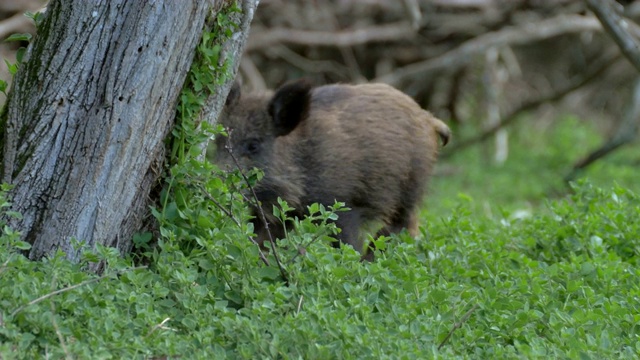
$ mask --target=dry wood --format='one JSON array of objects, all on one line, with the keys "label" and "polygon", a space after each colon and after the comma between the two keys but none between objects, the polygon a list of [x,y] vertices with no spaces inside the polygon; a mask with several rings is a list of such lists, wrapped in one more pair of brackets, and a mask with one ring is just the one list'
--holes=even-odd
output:
[{"label": "dry wood", "polygon": [[[4,39],[10,35],[16,33],[35,33],[35,27],[33,21],[23,14],[28,11],[35,12],[41,11],[46,1],[40,0],[4,0],[0,5],[0,39]],[[2,13],[10,15],[3,19]]]},{"label": "dry wood", "polygon": [[16,33],[34,33],[35,27],[33,21],[26,17],[22,14],[16,14],[9,18],[4,20],[0,21],[0,39],[6,38],[10,35]]},{"label": "dry wood", "polygon": [[592,10],[600,21],[607,32],[614,40],[618,45],[625,56],[638,71],[640,71],[640,52],[637,40],[630,34],[628,29],[632,26],[630,20],[626,20],[620,15],[616,9],[620,5],[611,0],[585,0],[590,10]]},{"label": "dry wood", "polygon": [[569,173],[565,178],[566,181],[571,181],[583,170],[598,160],[610,154],[621,147],[634,141],[638,136],[638,131],[640,127],[640,77],[636,82],[630,103],[624,116],[614,135],[602,145],[590,153],[584,158],[577,162]]},{"label": "dry wood", "polygon": [[391,74],[374,79],[373,82],[382,82],[397,86],[402,80],[423,76],[428,73],[444,69],[455,69],[468,64],[478,55],[483,53],[491,48],[509,45],[530,43],[530,42],[549,38],[563,34],[599,30],[601,26],[598,20],[594,17],[575,15],[561,15],[535,23],[528,23],[515,27],[510,27],[478,36],[466,42],[454,49],[434,58],[399,68]]},{"label": "dry wood", "polygon": [[248,51],[264,48],[283,43],[311,46],[351,46],[365,44],[371,42],[377,42],[399,40],[407,37],[414,33],[414,29],[411,23],[406,21],[401,22],[354,29],[355,30],[329,31],[316,31],[282,28],[267,29],[257,26],[252,29],[251,36],[247,44]]},{"label": "dry wood", "polygon": [[543,104],[559,101],[567,95],[577,90],[596,79],[619,58],[616,53],[603,54],[603,58],[591,65],[588,69],[578,76],[571,79],[566,83],[551,91],[523,101],[505,114],[501,116],[503,120],[499,123],[489,128],[477,136],[455,142],[442,154],[442,158],[452,155],[461,150],[489,139],[501,129],[512,124],[522,113],[533,110]]},{"label": "dry wood", "polygon": [[42,7],[48,0],[3,0],[0,3],[0,13],[5,13],[14,14],[18,13],[22,14],[26,11],[33,11]]}]

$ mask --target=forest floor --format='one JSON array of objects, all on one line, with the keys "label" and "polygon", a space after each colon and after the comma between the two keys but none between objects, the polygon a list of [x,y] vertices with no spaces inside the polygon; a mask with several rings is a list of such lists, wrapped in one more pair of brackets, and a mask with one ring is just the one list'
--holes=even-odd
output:
[{"label": "forest floor", "polygon": [[[70,264],[60,253],[39,262],[28,261],[16,250],[29,248],[8,228],[0,235],[0,359],[63,358],[325,359],[530,358],[610,359],[638,357],[640,350],[640,213],[640,185],[637,181],[638,145],[630,146],[594,164],[571,190],[562,180],[574,162],[604,140],[595,128],[568,116],[548,126],[535,129],[525,123],[510,129],[510,156],[502,166],[484,160],[490,152],[476,147],[443,159],[431,184],[430,196],[426,199],[421,234],[415,240],[404,233],[376,243],[385,249],[373,263],[359,262],[360,255],[347,246],[338,250],[325,243],[327,226],[317,224],[331,214],[319,214],[316,221],[299,221],[299,231],[291,232],[278,251],[284,271],[276,268],[273,254],[268,255],[270,266],[263,265],[255,246],[246,239],[251,230],[239,226],[200,194],[176,191],[175,199],[153,213],[162,223],[156,247],[149,247],[150,234],[135,238],[137,252],[124,260],[110,247],[84,252],[82,264]],[[213,178],[204,185],[209,193],[225,200],[224,182]],[[85,262],[102,260],[107,264],[102,277],[84,272]],[[210,174],[204,165],[197,165],[194,173]],[[185,167],[176,169],[176,173],[192,171]],[[0,191],[0,206],[6,206]]]}]

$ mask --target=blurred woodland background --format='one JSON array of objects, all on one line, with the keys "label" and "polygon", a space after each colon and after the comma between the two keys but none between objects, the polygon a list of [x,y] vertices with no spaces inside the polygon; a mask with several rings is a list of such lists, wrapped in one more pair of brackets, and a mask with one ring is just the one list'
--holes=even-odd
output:
[{"label": "blurred woodland background", "polygon": [[[630,59],[638,50],[637,42],[640,38],[640,1],[584,0],[261,0],[239,70],[244,86],[257,91],[275,87],[291,79],[302,77],[310,78],[317,84],[340,82],[383,82],[391,84],[413,97],[424,107],[449,124],[454,131],[454,141],[444,149],[439,174],[443,176],[461,174],[461,163],[480,162],[486,168],[503,165],[515,156],[518,162],[525,162],[537,143],[545,144],[552,139],[566,143],[565,148],[556,149],[554,154],[565,156],[555,173],[557,179],[575,179],[581,170],[619,149],[631,146],[637,136],[640,107],[640,84],[638,70]],[[11,34],[36,31],[31,21],[22,15],[26,11],[36,11],[46,5],[44,0],[3,0],[0,4],[0,38],[4,39]],[[0,56],[14,63],[16,49],[27,44],[2,42],[0,46]],[[568,117],[572,120],[564,128],[565,133],[589,134],[560,139],[551,136],[559,120]],[[624,32],[616,43],[611,30],[602,27],[602,15]],[[637,167],[640,156],[624,162],[629,169]],[[449,162],[469,149],[476,155]],[[0,66],[0,78],[8,79],[7,67],[3,62]],[[550,166],[548,157],[535,164],[540,168]],[[535,168],[528,168],[524,173],[536,172]],[[514,151],[522,151],[522,156],[513,155]]]}]

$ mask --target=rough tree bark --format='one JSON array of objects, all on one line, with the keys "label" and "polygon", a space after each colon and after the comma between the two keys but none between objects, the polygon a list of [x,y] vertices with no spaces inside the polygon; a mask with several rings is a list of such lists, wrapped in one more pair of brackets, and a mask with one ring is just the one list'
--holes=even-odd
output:
[{"label": "rough tree bark", "polygon": [[[116,247],[122,252],[130,251],[132,235],[140,229],[142,218],[147,214],[151,187],[159,177],[164,156],[164,140],[173,124],[176,103],[208,15],[228,2],[224,0],[168,0],[152,1],[102,0],[90,1],[54,0],[48,6],[45,18],[23,64],[15,78],[7,109],[0,119],[1,180],[15,185],[11,193],[14,210],[22,213],[23,219],[9,219],[9,226],[22,232],[22,237],[33,245],[28,257],[37,259],[61,248],[71,260],[78,261],[79,251],[73,248],[73,239],[84,241],[90,247],[99,244]],[[257,0],[245,0],[242,7],[252,16]],[[244,27],[241,36],[234,36],[234,41],[245,41],[248,27]]]}]

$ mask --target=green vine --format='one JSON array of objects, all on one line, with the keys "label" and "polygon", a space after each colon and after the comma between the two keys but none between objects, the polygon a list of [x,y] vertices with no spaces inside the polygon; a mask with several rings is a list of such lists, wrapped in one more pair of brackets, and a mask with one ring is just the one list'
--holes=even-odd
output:
[{"label": "green vine", "polygon": [[160,207],[151,211],[160,223],[159,253],[146,244],[152,239],[147,236],[137,236],[136,246],[147,250],[146,254],[160,273],[174,274],[177,263],[183,274],[191,274],[202,281],[217,283],[210,289],[219,297],[227,298],[236,306],[241,306],[247,280],[246,276],[257,263],[259,249],[248,240],[252,230],[248,225],[246,206],[237,189],[241,181],[239,176],[223,174],[211,163],[201,158],[202,145],[222,131],[218,128],[212,128],[207,122],[199,121],[207,99],[219,89],[230,77],[233,58],[222,59],[222,46],[239,27],[234,20],[240,9],[235,3],[218,12],[215,17],[208,21],[210,25],[203,33],[179,100],[176,116],[176,125],[172,133],[169,158],[170,166],[160,198]]},{"label": "green vine", "polygon": [[177,163],[184,162],[189,155],[189,149],[194,145],[198,145],[206,141],[211,135],[212,129],[205,123],[200,124],[197,120],[208,97],[215,92],[231,76],[230,71],[233,59],[228,57],[221,61],[221,55],[222,45],[229,40],[238,26],[233,19],[233,15],[238,13],[242,10],[235,3],[219,12],[208,22],[212,25],[203,32],[200,43],[196,49],[196,53],[190,70],[188,74],[181,94],[176,116],[176,125],[173,135],[174,139],[171,155],[171,163]]},{"label": "green vine", "polygon": [[[4,151],[6,131],[8,118],[8,105],[10,101],[9,84],[7,81],[0,79],[0,93],[5,94],[5,103],[0,107],[0,160],[4,156]],[[20,47],[16,53],[16,62],[12,63],[5,59],[3,59],[6,65],[12,81],[13,81],[20,65],[23,62],[27,49],[26,47]],[[34,39],[30,33],[15,33],[6,38],[3,42],[10,42],[23,41],[29,43]],[[43,15],[44,14],[27,12],[25,15],[33,20],[38,28]],[[0,179],[4,178],[4,167],[1,160],[0,161]]]},{"label": "green vine", "polygon": [[193,271],[194,276],[202,281],[214,281],[218,286],[211,289],[218,297],[226,299],[232,307],[244,308],[260,282],[289,284],[291,277],[300,272],[303,265],[301,254],[309,247],[333,240],[329,237],[336,232],[334,211],[340,211],[341,205],[337,204],[330,209],[317,205],[309,208],[309,216],[302,219],[290,218],[291,210],[283,201],[275,211],[280,220],[294,225],[287,238],[279,240],[278,254],[284,261],[277,261],[275,250],[265,254],[255,242],[253,224],[249,220],[247,201],[242,194],[260,175],[253,172],[247,177],[239,172],[224,173],[210,162],[201,159],[202,144],[223,132],[220,127],[212,128],[208,123],[199,121],[208,97],[219,89],[228,79],[233,59],[221,60],[222,44],[230,38],[239,26],[233,21],[240,9],[234,5],[219,12],[212,21],[211,29],[204,32],[180,98],[169,160],[171,166],[160,197],[161,201],[159,208],[151,210],[160,223],[159,252],[151,252],[146,242],[152,241],[149,236],[136,238],[136,246],[145,249],[159,272],[176,272],[176,263],[185,272]]}]

